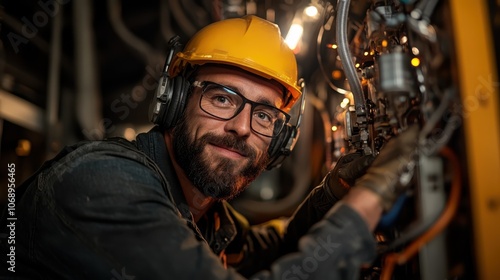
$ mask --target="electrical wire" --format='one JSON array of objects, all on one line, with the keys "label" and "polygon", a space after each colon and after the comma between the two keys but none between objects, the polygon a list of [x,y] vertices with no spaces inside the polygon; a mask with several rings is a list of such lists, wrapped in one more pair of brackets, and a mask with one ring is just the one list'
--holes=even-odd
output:
[{"label": "electrical wire", "polygon": [[455,94],[455,89],[447,89],[439,106],[438,107],[428,120],[428,121],[423,127],[419,136],[419,142],[422,147],[421,151],[426,155],[429,156],[434,154],[449,141],[454,131],[462,122],[461,117],[456,113],[450,114],[443,129],[439,130],[439,134],[428,136],[432,131],[432,130],[438,122],[445,114],[448,110],[446,109],[453,103],[450,101],[454,100]]},{"label": "electrical wire", "polygon": [[419,135],[421,139],[420,138],[420,142],[424,142],[422,141],[428,136],[444,114],[447,112],[447,109],[454,95],[454,93],[452,89],[447,89],[445,92],[443,97],[439,104],[438,108],[436,108],[431,116],[430,116],[421,130]]},{"label": "electrical wire", "polygon": [[324,26],[321,26],[321,27],[318,34],[317,45],[317,58],[320,68],[321,72],[329,86],[335,91],[339,93],[344,95],[348,93],[350,93],[350,91],[340,88],[333,84],[327,74],[323,64],[322,61],[321,50],[320,50],[322,43],[322,39],[324,31]]},{"label": "electrical wire", "polygon": [[340,94],[344,95],[350,92],[333,84],[330,78],[327,74],[326,69],[324,68],[322,55],[321,54],[321,47],[323,44],[323,40],[325,29],[325,24],[331,20],[333,20],[333,15],[331,15],[327,17],[327,12],[331,6],[327,6],[324,8],[323,19],[324,24],[322,24],[318,33],[317,39],[316,50],[316,57],[321,71],[320,71],[324,77],[325,80],[330,87],[332,89]]},{"label": "electrical wire", "polygon": [[407,247],[401,252],[388,254],[385,258],[382,268],[381,280],[390,280],[396,264],[401,265],[405,263],[410,259],[427,243],[435,237],[446,228],[446,227],[451,221],[455,214],[459,204],[460,198],[462,181],[459,160],[455,153],[448,147],[443,147],[440,153],[451,165],[453,174],[451,184],[451,188],[448,202],[445,209],[442,214],[433,226]]}]

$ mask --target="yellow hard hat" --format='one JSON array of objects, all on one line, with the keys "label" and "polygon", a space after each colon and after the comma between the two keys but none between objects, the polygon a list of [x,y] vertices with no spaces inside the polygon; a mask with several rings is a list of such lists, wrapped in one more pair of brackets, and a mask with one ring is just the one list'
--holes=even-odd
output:
[{"label": "yellow hard hat", "polygon": [[253,15],[248,15],[241,18],[232,18],[215,22],[203,28],[192,37],[183,50],[174,57],[171,64],[170,73],[172,77],[178,75],[188,64],[197,65],[208,63],[218,63],[236,66],[262,77],[276,80],[286,88],[290,95],[285,109],[289,109],[300,97],[302,93],[298,78],[298,73],[296,59],[294,53],[287,45],[282,37],[278,25]]}]

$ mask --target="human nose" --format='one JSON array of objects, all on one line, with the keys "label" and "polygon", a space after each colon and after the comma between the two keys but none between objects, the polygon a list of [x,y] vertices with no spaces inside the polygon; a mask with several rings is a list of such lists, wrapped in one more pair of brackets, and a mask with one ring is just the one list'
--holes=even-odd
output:
[{"label": "human nose", "polygon": [[251,104],[247,103],[239,113],[231,119],[226,122],[225,129],[227,132],[231,132],[236,134],[241,137],[245,137],[250,135],[251,131],[251,110],[252,112]]}]

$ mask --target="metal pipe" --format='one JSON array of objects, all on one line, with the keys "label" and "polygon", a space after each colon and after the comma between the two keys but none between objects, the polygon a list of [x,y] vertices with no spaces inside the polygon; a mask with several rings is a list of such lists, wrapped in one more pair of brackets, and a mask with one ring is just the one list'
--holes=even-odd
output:
[{"label": "metal pipe", "polygon": [[58,136],[60,136],[57,132],[59,106],[60,88],[59,86],[60,82],[62,39],[62,23],[63,9],[61,8],[59,12],[54,16],[52,24],[52,32],[50,49],[49,68],[47,88],[46,126],[46,156],[51,157],[56,151],[52,148],[59,147],[53,143],[58,141]]},{"label": "metal pipe", "polygon": [[98,83],[96,62],[95,47],[92,29],[92,10],[90,1],[82,0],[75,0],[73,3],[75,46],[76,82],[77,97],[76,100],[76,112],[82,131],[86,138],[95,140],[102,139],[105,135],[105,131],[103,125],[101,109],[102,105],[101,97]]},{"label": "metal pipe", "polygon": [[347,36],[347,28],[350,0],[338,0],[337,7],[337,17],[336,34],[338,47],[338,51],[344,70],[346,76],[353,94],[355,105],[357,115],[365,115],[365,104],[361,84],[356,71],[349,48],[349,44]]},{"label": "metal pipe", "polygon": [[166,43],[167,42],[175,35],[175,34],[170,24],[171,16],[168,5],[167,1],[160,1],[160,25],[161,33]]},{"label": "metal pipe", "polygon": [[197,29],[190,21],[186,16],[179,2],[181,0],[168,0],[169,5],[172,11],[171,15],[172,14],[179,25],[181,29],[186,35],[190,37],[194,35],[198,30]]},{"label": "metal pipe", "polygon": [[151,65],[155,65],[159,56],[154,48],[153,48],[143,40],[133,34],[125,25],[122,19],[121,12],[121,0],[108,0],[108,8],[110,21],[112,26],[114,30],[121,39],[131,47],[137,51],[145,58],[146,64]]}]

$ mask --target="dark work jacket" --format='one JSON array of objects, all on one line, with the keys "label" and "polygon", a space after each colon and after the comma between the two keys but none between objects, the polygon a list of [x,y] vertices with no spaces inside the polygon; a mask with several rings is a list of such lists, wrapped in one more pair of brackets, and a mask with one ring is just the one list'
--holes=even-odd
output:
[{"label": "dark work jacket", "polygon": [[[154,127],[150,132],[139,135],[133,143],[121,139],[82,142],[66,148],[52,160],[45,163],[38,172],[16,190],[15,214],[10,216],[4,211],[1,241],[2,256],[7,258],[2,264],[0,275],[10,279],[114,279],[243,279],[247,277],[255,279],[356,279],[361,264],[371,262],[375,253],[375,242],[365,223],[355,211],[340,203],[330,210],[334,202],[320,186],[313,190],[288,222],[284,233],[272,226],[249,226],[247,221],[225,202],[214,205],[196,225],[191,214],[196,210],[188,206],[169,158],[162,133]],[[15,240],[15,244],[9,244],[9,238]]]}]

